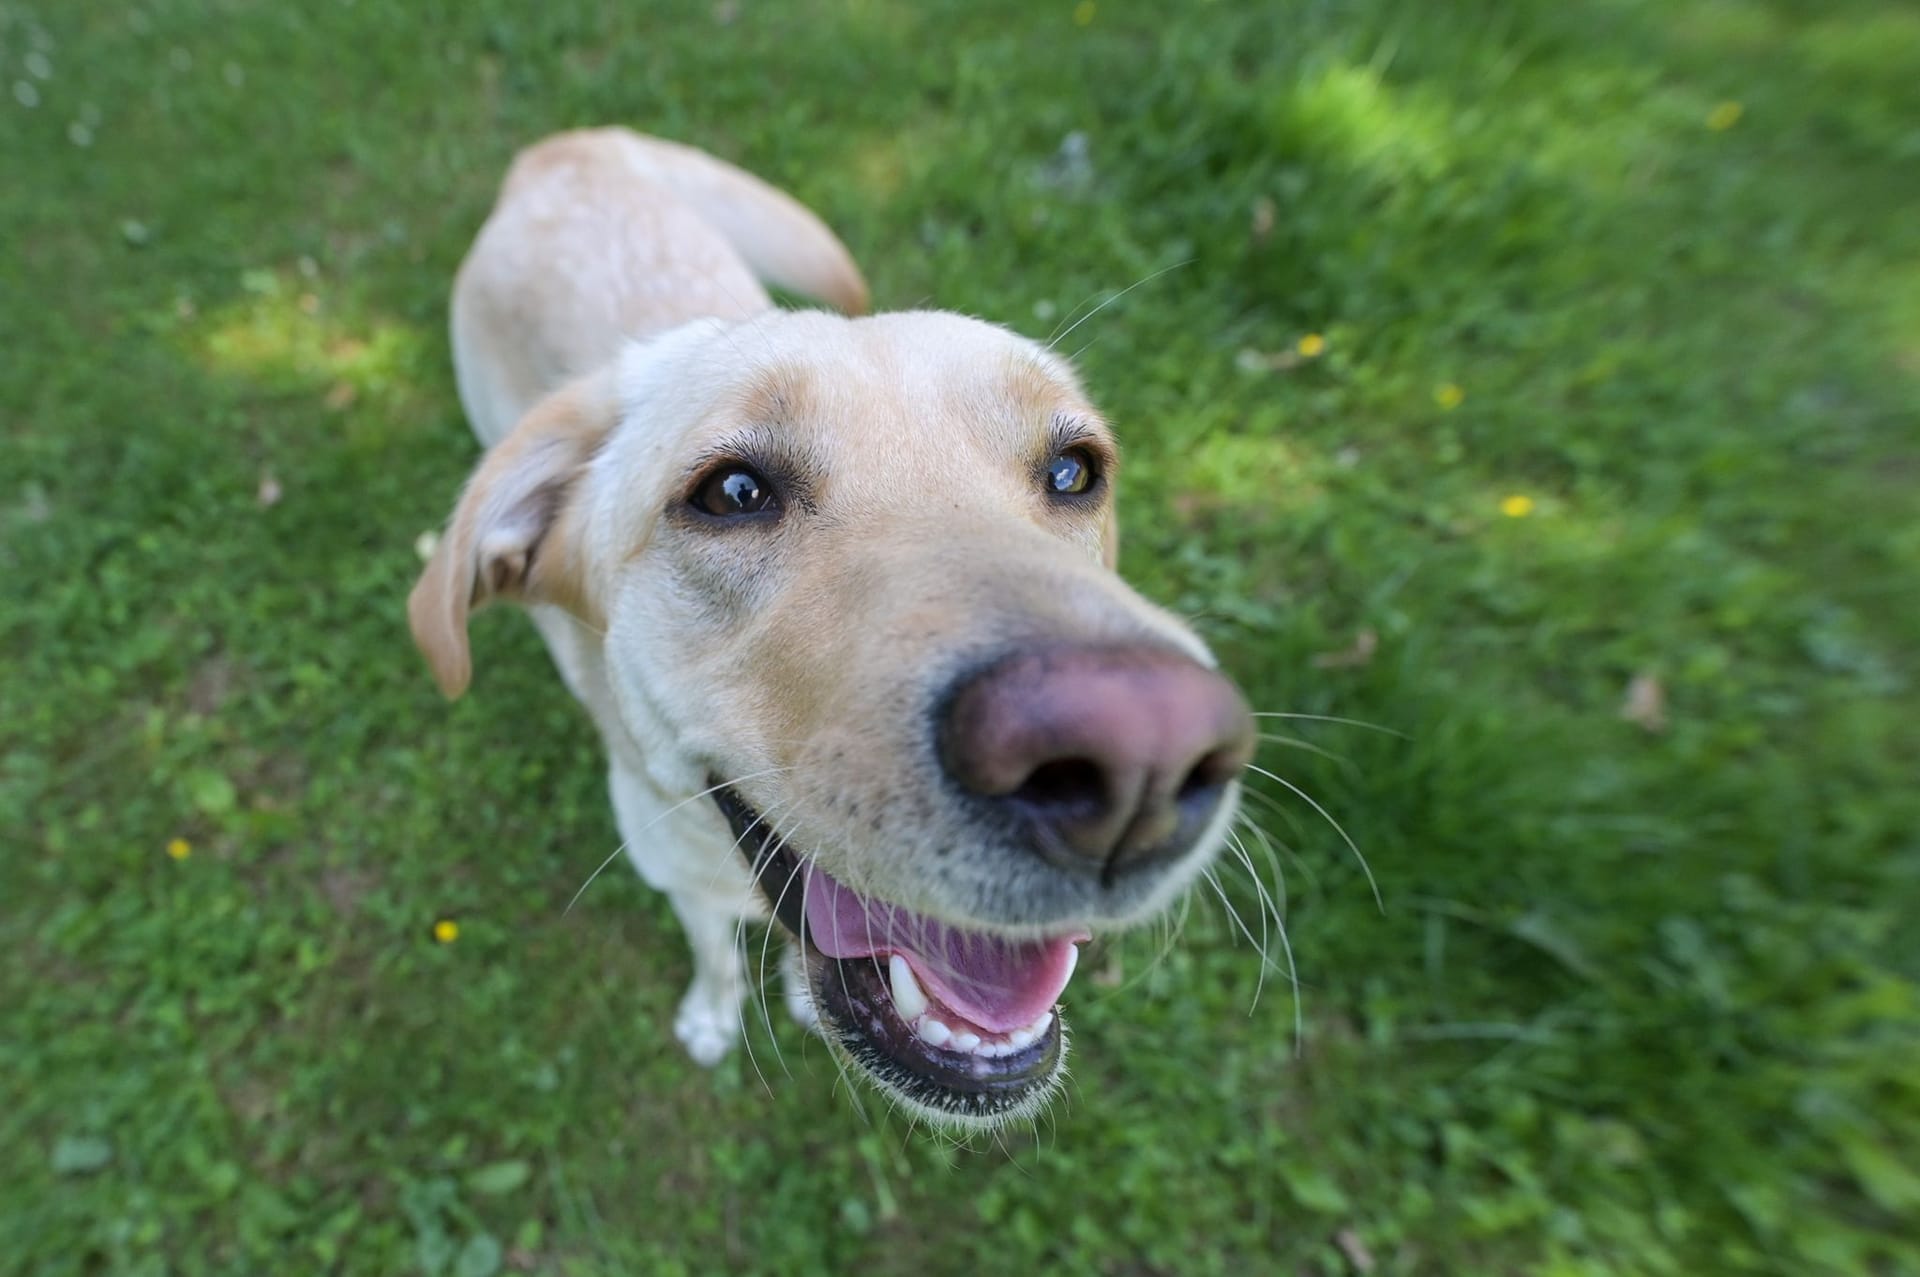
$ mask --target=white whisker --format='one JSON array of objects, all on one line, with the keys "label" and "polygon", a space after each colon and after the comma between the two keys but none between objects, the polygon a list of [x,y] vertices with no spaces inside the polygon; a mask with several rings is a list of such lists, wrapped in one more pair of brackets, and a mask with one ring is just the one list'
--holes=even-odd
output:
[{"label": "white whisker", "polygon": [[1287,963],[1287,972],[1293,997],[1294,1041],[1296,1056],[1304,1051],[1304,1026],[1303,1001],[1295,959],[1284,917],[1284,903],[1286,899],[1285,881],[1277,857],[1265,831],[1242,812],[1236,816],[1260,843],[1274,874],[1274,889],[1280,898],[1275,902],[1278,937]]},{"label": "white whisker", "polygon": [[1232,830],[1227,832],[1227,845],[1245,868],[1254,884],[1260,901],[1259,918],[1262,927],[1258,949],[1263,959],[1256,980],[1256,986],[1249,1005],[1248,1016],[1254,1015],[1264,986],[1268,963],[1268,917],[1273,905],[1252,864],[1251,858]]},{"label": "white whisker", "polygon": [[789,768],[774,768],[730,781],[721,782],[684,799],[657,815],[627,839],[599,864],[575,893],[563,911],[563,917],[567,916],[592,882],[637,838],[655,826],[662,820],[694,801],[735,784],[784,771]]},{"label": "white whisker", "polygon": [[[770,904],[770,915],[759,954],[757,977],[754,983],[758,991],[763,1023],[783,1073],[791,1080],[792,1075],[786,1064],[772,1021],[767,986],[766,960],[771,941],[775,931],[780,929],[779,909],[794,880],[804,876],[799,869],[782,884],[779,896]],[[764,820],[768,837],[777,845],[784,842],[770,813],[761,813],[756,820]],[[797,804],[798,798],[788,804],[789,808]],[[747,1037],[743,1023],[743,1040]]]},{"label": "white whisker", "polygon": [[1215,875],[1214,870],[1210,867],[1200,876],[1213,890],[1225,909],[1231,920],[1246,939],[1259,953],[1263,968],[1270,960],[1255,938],[1234,906]]},{"label": "white whisker", "polygon": [[[1258,790],[1243,782],[1241,792],[1243,796],[1258,800],[1277,816],[1286,822],[1295,837],[1303,838],[1307,836],[1306,831],[1296,815],[1290,811],[1275,797],[1263,791]],[[1283,842],[1282,846],[1289,846]]]},{"label": "white whisker", "polygon": [[1353,773],[1357,773],[1357,767],[1347,758],[1301,739],[1264,733],[1260,733],[1257,738],[1263,742],[1280,745],[1308,752],[1340,765]]},{"label": "white whisker", "polygon": [[1285,787],[1306,802],[1333,827],[1355,856],[1361,865],[1375,899],[1378,910],[1384,915],[1384,903],[1377,883],[1365,857],[1353,840],[1325,808],[1297,785],[1255,764],[1249,764],[1249,768]]},{"label": "white whisker", "polygon": [[1134,290],[1167,274],[1191,264],[1194,259],[1186,259],[1152,273],[1116,293],[1095,307],[1056,336],[1049,340],[1045,349],[1051,351],[1063,340],[1079,327]]},{"label": "white whisker", "polygon": [[1278,718],[1331,723],[1357,727],[1383,733],[1404,740],[1412,740],[1407,734],[1391,728],[1361,720],[1335,716],[1291,712],[1259,711],[1251,715],[1256,718]]},{"label": "white whisker", "polygon": [[[750,867],[747,877],[746,897],[736,915],[732,945],[734,955],[744,957],[746,942],[745,930],[755,895],[759,893],[758,874]],[[744,998],[736,1012],[740,1039],[756,1074],[770,1097],[773,1093],[770,1083],[760,1065],[751,1040]],[[783,1073],[791,1080],[792,1074],[787,1068],[770,1020],[767,1016],[763,965],[760,981],[748,983],[749,996],[757,996],[775,1053]],[[753,830],[764,818],[764,813],[756,812],[756,817],[738,835],[722,860],[728,860]]]},{"label": "white whisker", "polygon": [[[857,1097],[858,1091],[847,1069],[844,1057],[845,1049],[835,1040],[829,1042],[829,1052],[839,1074],[839,1080],[846,1083],[847,1092],[865,1125],[872,1126],[872,1120]],[[839,960],[833,960],[843,993],[851,1004],[851,996],[845,982],[845,972]],[[812,882],[810,876],[803,884],[802,911],[805,915],[810,911],[809,898]],[[882,1094],[892,1110],[893,1099],[883,1089]]]}]

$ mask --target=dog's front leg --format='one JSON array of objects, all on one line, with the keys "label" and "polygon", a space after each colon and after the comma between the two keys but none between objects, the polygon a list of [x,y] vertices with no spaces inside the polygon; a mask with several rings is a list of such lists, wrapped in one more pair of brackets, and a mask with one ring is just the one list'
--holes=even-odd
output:
[{"label": "dog's front leg", "polygon": [[739,913],[735,902],[700,892],[668,891],[669,899],[683,926],[692,950],[694,977],[679,1006],[674,1025],[675,1034],[696,1062],[711,1067],[728,1053],[740,1033],[745,984],[742,958],[737,942]]},{"label": "dog's front leg", "polygon": [[617,823],[628,858],[645,881],[667,895],[687,937],[693,960],[693,978],[675,1016],[674,1033],[697,1063],[710,1066],[722,1060],[740,1034],[745,987],[744,962],[739,943],[741,918],[752,911],[753,885],[729,858],[734,854],[720,816],[710,808],[665,800],[616,754],[610,768],[610,790]]}]

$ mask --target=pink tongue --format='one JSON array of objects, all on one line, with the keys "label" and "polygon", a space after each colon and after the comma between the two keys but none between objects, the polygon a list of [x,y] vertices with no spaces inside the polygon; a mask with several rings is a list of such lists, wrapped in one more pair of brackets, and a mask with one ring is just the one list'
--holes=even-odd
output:
[{"label": "pink tongue", "polygon": [[811,943],[830,957],[841,959],[898,953],[906,958],[923,987],[934,999],[978,1027],[1000,1034],[1024,1027],[1053,1006],[1071,975],[1075,941],[1087,939],[1086,934],[1041,941],[1015,941],[958,930],[893,905],[867,899],[812,866],[802,866],[806,920]]}]

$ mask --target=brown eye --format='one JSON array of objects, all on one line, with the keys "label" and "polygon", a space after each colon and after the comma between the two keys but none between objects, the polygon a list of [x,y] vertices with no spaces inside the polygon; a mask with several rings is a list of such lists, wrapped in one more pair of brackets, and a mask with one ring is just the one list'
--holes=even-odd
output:
[{"label": "brown eye", "polygon": [[1047,486],[1050,492],[1061,495],[1073,495],[1086,492],[1093,484],[1096,474],[1093,458],[1086,449],[1072,448],[1055,455],[1047,464]]},{"label": "brown eye", "polygon": [[754,514],[779,508],[771,486],[758,472],[741,466],[728,466],[714,472],[703,480],[692,496],[691,503],[705,513],[717,517],[729,517]]}]

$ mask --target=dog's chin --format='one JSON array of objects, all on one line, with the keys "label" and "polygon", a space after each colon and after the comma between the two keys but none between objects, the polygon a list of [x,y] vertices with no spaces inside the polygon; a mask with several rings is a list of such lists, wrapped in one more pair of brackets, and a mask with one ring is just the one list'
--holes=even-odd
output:
[{"label": "dog's chin", "polygon": [[1043,1109],[1062,1084],[1068,1039],[1056,1000],[1071,975],[1084,932],[1072,931],[1047,939],[1013,940],[954,927],[854,892],[795,854],[736,792],[722,786],[714,795],[781,926],[797,939],[804,954],[809,990],[824,1038],[893,1101],[927,1121],[946,1127],[987,1128],[1033,1116]]}]

